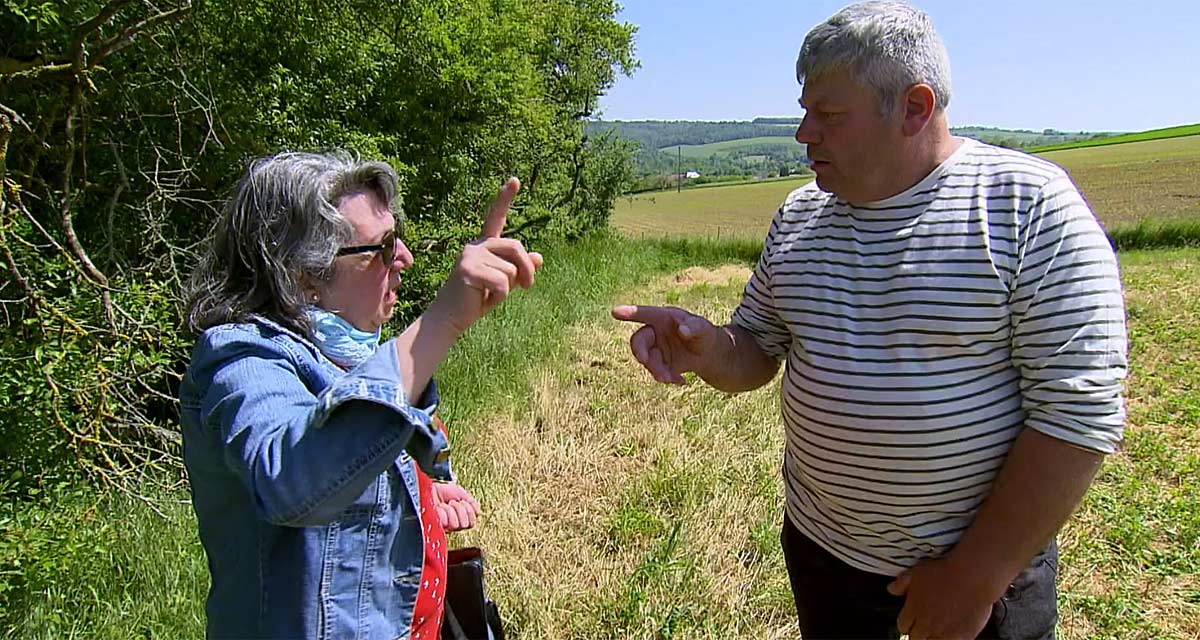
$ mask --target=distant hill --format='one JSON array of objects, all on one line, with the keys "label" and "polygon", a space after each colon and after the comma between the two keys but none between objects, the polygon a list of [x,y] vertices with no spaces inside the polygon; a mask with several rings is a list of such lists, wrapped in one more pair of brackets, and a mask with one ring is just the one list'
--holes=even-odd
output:
[{"label": "distant hill", "polygon": [[1028,149],[1032,152],[1045,152],[1099,146],[1164,139],[1196,135],[1200,135],[1200,124],[1193,124],[1145,131],[1076,141],[1071,143],[1052,145]]},{"label": "distant hill", "polygon": [[798,126],[801,122],[802,118],[798,117],[759,117],[750,121],[754,124],[782,124],[794,126]]},{"label": "distant hill", "polygon": [[677,145],[700,145],[731,140],[769,136],[787,136],[793,134],[796,126],[789,124],[776,124],[739,121],[591,121],[586,124],[589,136],[613,130],[619,137],[636,142],[644,149],[656,150]]},{"label": "distant hill", "polygon": [[[760,117],[750,121],[593,121],[586,123],[589,135],[613,134],[637,144],[634,190],[653,189],[668,183],[667,177],[690,171],[698,172],[705,181],[719,179],[760,178],[806,171],[805,147],[795,142],[794,136],[800,117]],[[1101,139],[1115,134],[1109,132],[1069,132],[1046,129],[1041,131],[975,126],[951,128],[955,134],[1006,147],[1026,149]]]},{"label": "distant hill", "polygon": [[803,152],[801,147],[792,135],[776,135],[728,140],[700,145],[679,145],[662,148],[658,151],[674,157],[678,150],[682,157],[690,159],[705,158],[721,153],[740,153],[752,155],[763,151],[767,148],[782,148]]},{"label": "distant hill", "polygon": [[[676,146],[693,147],[728,141],[756,138],[792,138],[800,121],[798,117],[760,117],[750,121],[592,121],[587,124],[589,135],[611,131],[622,138],[636,142],[642,150],[668,150],[674,154]],[[952,133],[1007,147],[1025,149],[1072,143],[1085,140],[1093,140],[1114,136],[1116,132],[1061,131],[1048,128],[1040,131],[977,126],[952,127]],[[714,147],[713,152],[728,152],[728,147]]]},{"label": "distant hill", "polygon": [[1038,131],[1023,129],[1010,129],[976,126],[951,127],[952,134],[976,139],[987,143],[1016,149],[1027,150],[1043,146],[1064,144],[1084,140],[1098,139],[1115,135],[1120,132],[1100,132],[1078,131],[1072,132],[1049,129]]}]

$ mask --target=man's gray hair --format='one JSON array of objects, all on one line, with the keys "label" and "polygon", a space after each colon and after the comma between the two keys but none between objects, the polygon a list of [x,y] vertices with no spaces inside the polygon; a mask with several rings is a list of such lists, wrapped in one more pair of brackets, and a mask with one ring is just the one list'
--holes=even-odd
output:
[{"label": "man's gray hair", "polygon": [[326,153],[284,152],[253,160],[230,196],[205,245],[202,257],[187,286],[187,327],[197,333],[220,324],[245,321],[252,314],[262,315],[306,335],[312,330],[305,307],[310,303],[305,294],[306,284],[330,280],[337,249],[352,240],[353,225],[337,211],[344,198],[361,192],[371,193],[390,207],[396,200],[398,179],[395,170],[386,163],[361,161],[347,153],[338,151]]},{"label": "man's gray hair", "polygon": [[933,88],[937,108],[943,110],[948,106],[950,98],[950,66],[945,46],[926,14],[904,2],[884,0],[854,4],[844,8],[808,33],[801,48],[796,65],[797,79],[803,84],[806,78],[815,79],[832,72],[849,71],[857,81],[873,90],[877,97],[882,115],[891,114],[903,92],[915,84],[924,83]]}]

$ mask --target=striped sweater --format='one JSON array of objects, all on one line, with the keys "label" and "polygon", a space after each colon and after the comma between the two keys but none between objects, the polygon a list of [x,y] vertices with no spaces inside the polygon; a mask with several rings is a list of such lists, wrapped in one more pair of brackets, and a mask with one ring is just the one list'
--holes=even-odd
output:
[{"label": "striped sweater", "polygon": [[1028,155],[967,140],[939,167],[915,186],[885,201],[850,206],[810,184],[791,193],[773,221],[758,264],[732,320],[753,334],[764,352],[786,361],[780,392],[787,444],[783,464],[787,514],[795,525],[830,552],[858,569],[889,575],[950,549],[971,523],[1017,435],[1026,427],[1085,449],[1112,453],[1123,434],[1124,414],[1120,384],[1126,373],[1124,310],[1115,256],[1093,215],[1062,168]]}]

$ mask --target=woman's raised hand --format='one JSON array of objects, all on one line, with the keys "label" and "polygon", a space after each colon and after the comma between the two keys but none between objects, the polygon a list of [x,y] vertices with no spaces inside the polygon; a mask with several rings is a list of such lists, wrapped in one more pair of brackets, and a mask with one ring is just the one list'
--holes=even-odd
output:
[{"label": "woman's raised hand", "polygon": [[466,246],[448,279],[439,292],[435,303],[445,308],[447,321],[460,333],[504,300],[515,287],[528,288],[533,284],[536,271],[541,267],[543,260],[539,253],[527,251],[519,241],[501,237],[506,222],[509,208],[520,188],[520,181],[514,177],[506,182],[489,208],[479,239]]}]

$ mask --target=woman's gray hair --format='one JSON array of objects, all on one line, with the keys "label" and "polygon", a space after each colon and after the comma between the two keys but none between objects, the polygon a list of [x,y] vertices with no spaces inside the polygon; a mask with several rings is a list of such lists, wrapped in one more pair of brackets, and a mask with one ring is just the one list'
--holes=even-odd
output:
[{"label": "woman's gray hair", "polygon": [[321,153],[285,152],[253,160],[235,187],[208,238],[199,264],[187,285],[187,328],[197,333],[220,324],[245,321],[252,313],[264,316],[307,335],[312,328],[307,313],[306,285],[331,279],[337,249],[352,240],[353,226],[337,210],[346,197],[367,191],[390,206],[396,201],[398,179],[395,170],[386,163],[361,161],[346,152]]},{"label": "woman's gray hair", "polygon": [[831,72],[849,70],[858,82],[872,89],[877,97],[881,114],[891,114],[903,92],[915,84],[923,83],[933,87],[937,109],[943,110],[948,106],[950,98],[950,66],[945,46],[925,13],[903,2],[885,0],[858,3],[846,7],[810,31],[804,40],[796,64],[797,79],[803,84],[806,78],[816,79]]}]

